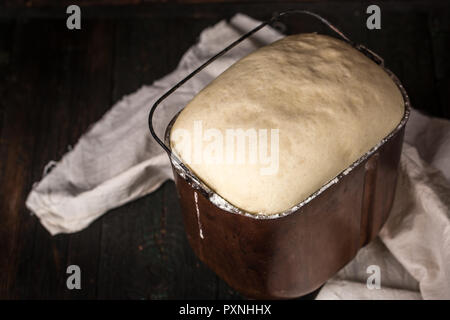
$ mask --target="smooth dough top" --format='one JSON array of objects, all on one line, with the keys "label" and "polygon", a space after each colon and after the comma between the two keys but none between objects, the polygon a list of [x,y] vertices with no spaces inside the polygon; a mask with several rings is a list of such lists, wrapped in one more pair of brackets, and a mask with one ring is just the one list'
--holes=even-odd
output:
[{"label": "smooth dough top", "polygon": [[[172,128],[170,142],[173,150],[193,171],[204,183],[233,205],[250,213],[271,215],[285,211],[298,204],[340,173],[373,147],[397,127],[404,114],[404,102],[400,91],[385,71],[364,55],[344,42],[331,37],[317,34],[300,34],[286,37],[254,52],[235,63],[195,96],[179,115]],[[265,157],[258,157],[256,162],[250,160],[250,148],[246,149],[245,161],[222,160],[230,150],[235,150],[234,159],[238,159],[237,138],[233,148],[227,142],[227,132],[238,132],[237,128],[257,132],[258,142],[267,140]],[[206,156],[199,158],[199,152],[194,145],[201,147],[205,155],[212,155],[213,160],[207,161]],[[218,143],[223,143],[225,155],[218,148]],[[278,129],[278,151],[276,145],[276,131],[270,129]],[[271,167],[263,174],[261,168],[269,168],[269,158]],[[258,143],[252,151],[258,149]],[[266,131],[266,135],[258,133]]]}]

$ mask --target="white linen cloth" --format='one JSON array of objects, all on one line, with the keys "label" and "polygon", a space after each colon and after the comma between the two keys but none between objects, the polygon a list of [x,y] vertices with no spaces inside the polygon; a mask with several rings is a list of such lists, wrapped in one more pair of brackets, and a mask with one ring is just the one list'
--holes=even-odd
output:
[{"label": "white linen cloth", "polygon": [[[35,184],[26,201],[26,205],[39,219],[42,224],[52,235],[80,231],[105,212],[154,191],[167,179],[173,179],[168,157],[150,135],[147,123],[149,108],[162,94],[207,59],[247,31],[255,27],[260,22],[238,13],[228,22],[222,21],[202,32],[199,41],[185,53],[175,71],[149,86],[144,86],[136,92],[123,98],[82,136],[74,148],[64,156],[40,182]],[[407,129],[395,202],[391,215],[376,241],[362,249],[355,258],[321,289],[318,299],[341,299],[364,298],[372,299],[419,298],[450,298],[450,183],[450,123],[446,120],[430,118],[413,111]],[[281,34],[270,27],[266,27],[230,51],[180,88],[166,101],[155,114],[155,130],[161,138],[167,123],[196,93],[233,63],[257,48],[281,38]],[[381,289],[369,290],[365,285],[368,275],[366,269],[368,265],[379,265],[381,272]]]}]

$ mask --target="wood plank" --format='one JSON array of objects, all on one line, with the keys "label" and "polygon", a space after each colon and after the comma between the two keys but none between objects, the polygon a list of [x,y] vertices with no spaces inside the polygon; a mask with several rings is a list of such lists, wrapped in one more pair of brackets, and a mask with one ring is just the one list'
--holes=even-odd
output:
[{"label": "wood plank", "polygon": [[[207,298],[215,297],[215,275],[199,263],[188,246],[183,227],[180,210],[173,183],[167,183],[154,193],[139,200],[112,211],[103,218],[102,239],[102,252],[100,268],[99,298],[111,298],[158,299],[188,297]],[[179,27],[182,23],[185,28],[175,28],[173,19],[169,18],[152,20],[148,19],[122,20],[117,22],[113,100],[117,100],[125,94],[133,92],[143,84],[149,84],[176,68],[182,54],[194,43],[199,31],[208,25],[209,21],[202,21],[191,19],[177,22]]]},{"label": "wood plank", "polygon": [[[0,181],[8,181],[5,179],[12,178],[22,181],[21,177],[11,177],[9,170],[11,169],[11,162],[16,159],[8,157],[7,153],[9,143],[4,135],[4,129],[6,118],[6,96],[8,92],[7,84],[10,80],[12,69],[12,61],[13,41],[15,29],[15,25],[14,20],[6,20],[2,19],[0,22],[0,73],[3,77],[0,77]],[[15,265],[11,263],[11,258],[14,253],[14,247],[15,233],[19,218],[14,214],[10,214],[10,208],[18,205],[8,203],[11,199],[7,198],[4,192],[0,199],[0,211],[2,218],[2,222],[0,226],[0,297],[9,298],[10,294],[10,290],[15,272]],[[7,191],[0,186],[0,191]],[[14,180],[9,187],[13,186],[15,182]]]},{"label": "wood plank", "polygon": [[428,30],[428,14],[426,10],[413,10],[406,8],[399,9],[386,7],[382,12],[382,23],[381,30],[368,30],[369,45],[372,49],[383,57],[385,61],[385,65],[397,75],[407,91],[413,106],[414,107],[426,113],[437,116],[442,115],[440,104],[437,98],[436,84],[434,79],[431,41]]},{"label": "wood plank", "polygon": [[433,56],[435,81],[437,89],[437,94],[440,104],[440,110],[435,115],[444,117],[450,120],[450,62],[448,58],[450,50],[450,10],[442,11],[433,9],[429,16],[429,25]]},{"label": "wood plank", "polygon": [[102,253],[99,274],[99,299],[180,299],[184,298],[199,299],[209,299],[214,298],[216,276],[198,261],[189,246],[184,231],[178,201],[173,201],[176,196],[173,183],[168,182],[154,193],[110,212],[102,218],[103,222]]},{"label": "wood plank", "polygon": [[[187,4],[199,4],[203,3],[226,4],[253,3],[263,3],[266,1],[256,0],[80,0],[75,3],[81,6],[116,6],[133,5],[133,6],[145,4],[164,3]],[[9,7],[38,7],[61,6],[67,6],[74,3],[73,1],[69,0],[5,0],[5,5]],[[401,3],[422,3],[427,2],[422,0],[399,0],[395,1],[389,0],[378,0],[377,3],[390,3],[394,2]],[[278,2],[289,3],[297,2],[300,3],[309,3],[326,2],[322,0],[278,0]],[[438,3],[445,2],[445,0],[435,0],[434,2]]]},{"label": "wood plank", "polygon": [[[14,45],[10,73],[7,77],[5,95],[1,98],[5,110],[1,144],[1,148],[3,172],[1,188],[1,194],[8,194],[8,198],[4,197],[1,210],[6,219],[6,223],[2,221],[0,234],[7,235],[9,254],[2,255],[2,259],[6,259],[7,266],[2,265],[2,270],[7,269],[6,273],[9,279],[9,297],[28,297],[33,290],[33,284],[41,280],[28,277],[32,272],[39,272],[33,262],[35,228],[37,223],[36,219],[31,217],[24,205],[25,198],[31,186],[31,180],[39,174],[37,168],[33,168],[34,154],[38,154],[36,148],[39,137],[38,133],[47,123],[42,116],[47,107],[44,103],[48,83],[43,79],[42,70],[48,71],[50,75],[54,70],[45,55],[39,43],[39,32],[49,32],[51,28],[49,24],[19,23],[14,36]],[[48,153],[48,147],[41,144],[40,154]],[[21,266],[23,264],[33,264],[32,268],[27,267],[25,273]],[[44,285],[42,289],[45,295],[48,286]],[[54,77],[50,76],[49,81],[55,81]],[[41,281],[45,281],[45,273]]]},{"label": "wood plank", "polygon": [[[13,243],[13,256],[9,260],[12,271],[8,273],[12,280],[11,295],[16,298],[61,298],[65,295],[75,295],[66,289],[66,269],[69,263],[79,264],[87,274],[97,275],[97,259],[99,247],[100,223],[84,231],[84,236],[60,235],[52,238],[48,233],[27,210],[23,204],[33,182],[40,180],[44,166],[51,159],[59,159],[67,150],[68,145],[73,145],[93,121],[97,120],[109,106],[111,89],[108,70],[112,66],[104,56],[112,51],[110,47],[102,47],[111,33],[107,26],[97,22],[83,30],[84,35],[66,30],[64,20],[34,20],[20,23],[16,36],[17,42],[14,58],[14,72],[5,101],[7,110],[2,139],[8,141],[10,148],[7,153],[11,160],[7,164],[5,181],[15,185],[12,189],[19,193],[20,198],[17,202],[9,201],[9,212],[11,216],[17,217],[18,225],[9,237]],[[92,292],[87,289],[76,293],[75,297],[95,297],[96,289],[94,284]],[[24,160],[17,163],[17,158]]]},{"label": "wood plank", "polygon": [[[113,21],[107,20],[92,20],[87,22],[82,30],[86,33],[81,41],[82,46],[77,51],[77,58],[76,75],[71,77],[83,83],[77,95],[72,97],[69,119],[78,119],[70,126],[77,128],[68,128],[68,132],[73,132],[71,140],[76,140],[93,123],[100,119],[109,108],[112,102],[111,98],[112,90],[112,77],[114,54],[114,35],[115,25]],[[67,261],[67,265],[73,264],[79,265],[82,271],[82,290],[64,290],[64,299],[95,299],[98,294],[98,276],[102,231],[102,220],[99,219],[82,231],[69,236],[69,241]]]}]

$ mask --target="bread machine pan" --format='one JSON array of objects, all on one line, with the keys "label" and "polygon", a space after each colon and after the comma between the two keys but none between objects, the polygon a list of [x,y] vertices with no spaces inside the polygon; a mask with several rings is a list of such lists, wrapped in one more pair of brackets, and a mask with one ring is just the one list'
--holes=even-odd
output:
[{"label": "bread machine pan", "polygon": [[[311,11],[292,10],[273,15],[272,19],[262,23],[224,49],[190,74],[162,96],[152,107],[149,117],[149,125],[152,135],[167,153],[171,161],[177,190],[180,199],[185,229],[190,244],[197,256],[232,287],[246,297],[260,299],[284,299],[301,297],[317,289],[352,259],[360,249],[375,238],[388,217],[393,202],[405,127],[410,111],[409,98],[396,76],[385,67],[382,59],[364,46],[355,44],[326,20]],[[166,129],[165,143],[158,138],[152,124],[153,113],[158,105],[173,92],[213,61],[254,33],[284,16],[297,13],[313,16],[327,25],[345,41],[370,58],[387,72],[401,91],[405,104],[405,110],[402,120],[392,132],[354,163],[302,202],[282,213],[274,215],[255,215],[236,208],[210,189],[171,152],[169,141],[170,130],[176,115]]]}]

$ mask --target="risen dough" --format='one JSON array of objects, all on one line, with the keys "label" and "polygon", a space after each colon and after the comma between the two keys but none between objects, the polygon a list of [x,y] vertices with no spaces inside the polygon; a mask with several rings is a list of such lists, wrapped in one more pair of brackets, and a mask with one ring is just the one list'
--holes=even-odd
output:
[{"label": "risen dough", "polygon": [[315,34],[301,34],[286,37],[247,56],[233,65],[201,91],[181,112],[171,131],[171,146],[184,162],[195,141],[189,143],[173,134],[175,129],[183,129],[192,134],[192,139],[197,139],[194,134],[194,122],[201,120],[203,132],[210,128],[218,129],[225,136],[226,129],[279,129],[279,166],[276,174],[262,175],[260,168],[267,166],[260,163],[210,163],[186,161],[188,165],[203,182],[232,204],[250,213],[273,214],[282,212],[299,203],[341,172],[373,147],[399,124],[404,112],[403,98],[397,86],[383,70],[368,58],[347,44],[331,37]]}]

